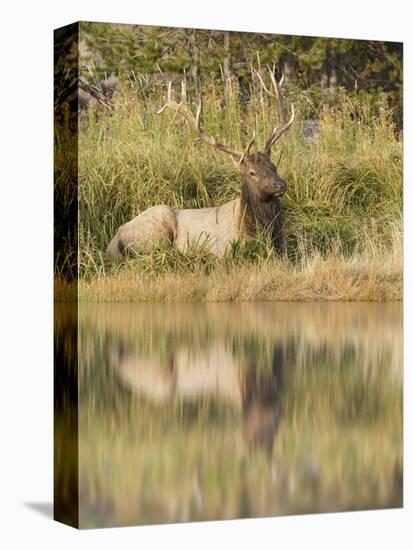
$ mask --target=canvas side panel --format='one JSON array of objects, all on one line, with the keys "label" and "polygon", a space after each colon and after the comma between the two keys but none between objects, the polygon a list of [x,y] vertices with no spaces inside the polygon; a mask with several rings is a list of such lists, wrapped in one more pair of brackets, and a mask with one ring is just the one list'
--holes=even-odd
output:
[{"label": "canvas side panel", "polygon": [[56,294],[57,299],[65,298],[59,283],[63,284],[63,289],[73,288],[72,298],[77,299],[78,253],[78,104],[78,76],[79,26],[78,23],[55,30],[54,55],[54,259]]},{"label": "canvas side panel", "polygon": [[75,527],[79,527],[79,487],[78,434],[78,326],[77,303],[55,303],[54,350],[54,519]]},{"label": "canvas side panel", "polygon": [[78,317],[77,310],[78,238],[78,65],[79,27],[77,23],[55,30],[54,36],[54,273],[55,295],[54,328],[54,516],[56,520],[75,527],[79,527],[78,414]]}]

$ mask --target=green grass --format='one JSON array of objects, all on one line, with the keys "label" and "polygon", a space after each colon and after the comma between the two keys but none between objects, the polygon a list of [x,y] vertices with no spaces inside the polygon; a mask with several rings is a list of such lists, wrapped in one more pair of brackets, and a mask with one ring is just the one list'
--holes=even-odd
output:
[{"label": "green grass", "polygon": [[[205,286],[210,275],[215,272],[215,294],[225,297],[220,287],[226,287],[228,276],[233,281],[241,269],[259,278],[270,270],[278,272],[280,263],[265,240],[259,238],[247,245],[235,244],[228,258],[220,261],[201,250],[184,253],[158,246],[149,254],[142,254],[121,265],[110,262],[105,256],[105,249],[118,227],[150,206],[164,203],[176,208],[197,208],[219,205],[236,197],[239,192],[239,174],[228,156],[216,151],[199,141],[183,120],[169,113],[155,114],[164,101],[163,95],[154,92],[147,97],[126,88],[115,97],[112,110],[90,110],[79,137],[79,261],[80,293],[86,299],[117,300],[116,292],[100,291],[116,281],[120,295],[130,295],[129,281],[140,275],[157,282],[151,297],[164,300],[169,290],[168,281],[172,278],[184,280],[189,274],[196,274],[202,288],[175,297],[179,299],[208,299]],[[279,173],[290,187],[283,201],[288,252],[288,268],[283,268],[284,274],[293,284],[298,274],[311,269],[314,258],[335,259],[346,274],[359,258],[360,265],[372,264],[379,257],[392,257],[391,277],[376,261],[375,268],[380,286],[386,285],[386,292],[354,292],[347,298],[369,299],[400,299],[402,274],[402,144],[397,137],[389,110],[364,96],[340,94],[335,105],[318,109],[319,137],[312,140],[305,139],[300,122],[307,116],[308,103],[296,92],[292,98],[297,111],[295,126],[277,143],[274,160],[283,152]],[[204,94],[204,128],[219,140],[239,148],[244,147],[255,128],[260,149],[276,121],[276,108],[264,98],[254,96],[249,104],[242,104],[235,95],[224,108],[220,107],[217,92],[211,86]],[[66,143],[57,140],[56,156],[58,167],[57,194],[63,195],[68,176],[64,169],[63,153]],[[279,295],[267,295],[263,286],[264,299],[280,299]],[[135,289],[135,299],[142,300],[146,297]],[[371,270],[364,278],[369,281]]]}]

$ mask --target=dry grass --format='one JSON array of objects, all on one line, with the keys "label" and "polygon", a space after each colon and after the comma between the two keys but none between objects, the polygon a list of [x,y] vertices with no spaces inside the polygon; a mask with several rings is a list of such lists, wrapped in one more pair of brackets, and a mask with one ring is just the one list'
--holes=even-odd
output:
[{"label": "dry grass", "polygon": [[[321,300],[344,301],[368,301],[401,300],[403,290],[401,238],[400,233],[390,248],[379,254],[368,253],[356,254],[346,258],[339,254],[331,254],[324,258],[319,252],[297,263],[273,259],[265,263],[228,266],[220,265],[209,272],[200,268],[192,272],[171,271],[164,273],[141,272],[133,268],[133,264],[128,268],[120,271],[116,274],[78,281],[79,299],[85,301],[200,301],[204,302],[217,301],[310,301]],[[61,300],[70,299],[70,287],[63,283],[56,284],[56,299]],[[74,287],[72,297],[76,296],[76,287]]]}]

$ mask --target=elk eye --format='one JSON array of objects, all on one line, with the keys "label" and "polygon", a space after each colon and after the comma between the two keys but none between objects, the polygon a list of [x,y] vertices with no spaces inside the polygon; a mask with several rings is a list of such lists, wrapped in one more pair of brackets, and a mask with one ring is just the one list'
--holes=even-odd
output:
[{"label": "elk eye", "polygon": [[251,176],[255,176],[256,175],[255,171],[251,170],[249,172],[250,177]]}]

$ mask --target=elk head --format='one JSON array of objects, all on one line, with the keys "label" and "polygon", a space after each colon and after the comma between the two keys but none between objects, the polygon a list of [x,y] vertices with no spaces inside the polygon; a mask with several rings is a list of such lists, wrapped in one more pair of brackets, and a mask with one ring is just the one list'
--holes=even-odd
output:
[{"label": "elk head", "polygon": [[285,111],[283,97],[281,90],[283,76],[278,83],[269,68],[269,73],[274,91],[269,90],[266,86],[259,72],[254,70],[253,72],[258,78],[265,93],[270,97],[277,101],[279,112],[279,126],[274,128],[267,140],[263,152],[258,152],[254,154],[250,154],[250,150],[255,140],[255,134],[242,155],[239,161],[240,165],[241,176],[258,199],[265,202],[269,200],[273,197],[282,196],[286,191],[287,187],[287,183],[281,179],[277,172],[277,166],[271,161],[271,149],[275,142],[289,129],[293,122],[295,117],[294,106],[291,107],[291,115],[288,121],[286,121]]},{"label": "elk head", "polygon": [[231,147],[219,143],[202,129],[200,122],[202,106],[201,99],[195,117],[185,104],[175,102],[172,98],[172,82],[168,83],[168,98],[166,104],[158,111],[158,115],[168,108],[180,113],[196,131],[201,139],[213,147],[229,155],[239,167],[243,184],[248,186],[249,192],[253,194],[258,201],[266,202],[275,197],[280,197],[286,192],[287,184],[278,174],[276,165],[271,161],[271,149],[274,144],[294,122],[294,106],[291,107],[291,116],[286,122],[284,103],[281,89],[283,78],[278,83],[270,69],[269,70],[273,91],[268,89],[258,71],[254,71],[258,78],[266,94],[277,101],[279,112],[279,126],[274,128],[267,140],[263,151],[255,153],[250,152],[255,140],[255,131],[251,140],[243,151],[239,151]]},{"label": "elk head", "polygon": [[271,159],[270,153],[262,152],[245,155],[240,164],[240,172],[243,183],[247,185],[258,201],[266,202],[276,196],[280,197],[286,192],[287,186],[286,182],[278,175],[277,168]]}]

